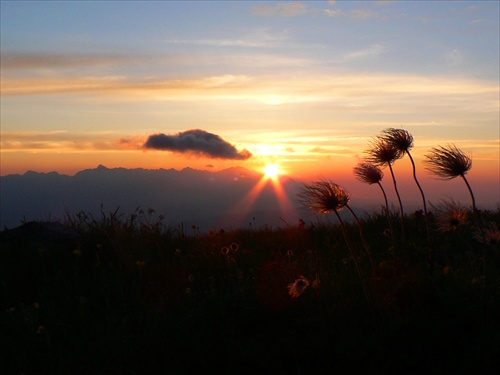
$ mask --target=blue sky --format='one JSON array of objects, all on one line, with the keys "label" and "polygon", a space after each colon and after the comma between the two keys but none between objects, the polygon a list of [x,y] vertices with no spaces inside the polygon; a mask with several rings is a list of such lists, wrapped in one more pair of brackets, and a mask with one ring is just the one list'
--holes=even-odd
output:
[{"label": "blue sky", "polygon": [[478,178],[491,175],[495,181],[499,163],[499,1],[309,1],[305,2],[231,1],[85,1],[49,2],[1,1],[2,154],[2,174],[21,173],[29,169],[54,170],[69,173],[101,164],[112,166],[156,168],[165,167],[227,168],[236,162],[228,160],[212,161],[186,154],[142,150],[142,145],[150,134],[174,135],[195,128],[218,135],[239,150],[247,149],[254,155],[242,165],[255,170],[275,161],[288,173],[311,178],[320,174],[344,175],[359,161],[370,137],[387,127],[403,127],[415,135],[415,156],[419,163],[430,146],[452,142],[474,155]]}]

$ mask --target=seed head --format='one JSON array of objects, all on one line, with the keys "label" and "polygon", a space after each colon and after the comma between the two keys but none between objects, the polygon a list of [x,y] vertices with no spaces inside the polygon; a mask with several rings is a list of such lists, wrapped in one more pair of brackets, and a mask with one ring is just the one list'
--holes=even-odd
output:
[{"label": "seed head", "polygon": [[463,228],[466,224],[468,215],[467,210],[452,200],[448,201],[443,201],[433,208],[437,209],[436,210],[436,220],[437,230],[440,232],[454,232],[458,230]]},{"label": "seed head", "polygon": [[328,180],[313,182],[311,185],[305,184],[298,196],[300,202],[304,208],[312,210],[318,213],[326,214],[335,211],[340,211],[350,202],[350,195],[340,185]]},{"label": "seed head", "polygon": [[375,165],[379,166],[383,166],[394,163],[396,160],[401,158],[404,154],[394,145],[381,137],[378,137],[370,142],[370,148],[365,151],[368,155],[367,160]]},{"label": "seed head", "polygon": [[463,176],[472,168],[472,159],[470,155],[466,154],[453,144],[450,145],[434,147],[429,154],[425,155],[427,159],[423,161],[429,166],[426,169],[444,179],[448,180],[459,176]]},{"label": "seed head", "polygon": [[379,183],[382,179],[384,174],[381,169],[377,166],[373,164],[364,162],[366,163],[360,163],[353,169],[354,173],[358,180],[370,184]]},{"label": "seed head", "polygon": [[383,130],[381,138],[383,139],[392,145],[398,150],[403,153],[408,152],[413,146],[414,139],[412,135],[407,131],[403,129],[389,128],[384,130]]}]

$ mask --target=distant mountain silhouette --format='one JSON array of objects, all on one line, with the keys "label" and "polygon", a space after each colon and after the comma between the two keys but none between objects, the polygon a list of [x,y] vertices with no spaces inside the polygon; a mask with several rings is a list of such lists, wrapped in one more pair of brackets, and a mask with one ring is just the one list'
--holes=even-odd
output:
[{"label": "distant mountain silhouette", "polygon": [[73,215],[80,211],[98,215],[102,206],[105,213],[118,209],[121,214],[129,216],[138,206],[146,211],[151,208],[165,217],[164,223],[170,226],[176,226],[182,223],[188,226],[195,225],[203,230],[249,226],[297,224],[300,215],[297,209],[296,195],[301,184],[285,175],[280,178],[280,183],[288,198],[288,204],[280,203],[271,182],[267,181],[253,201],[249,196],[250,192],[261,183],[262,175],[241,167],[235,167],[216,172],[196,170],[188,168],[182,170],[168,169],[150,170],[142,169],[108,168],[99,164],[98,168],[83,170],[72,176],[65,175],[54,172],[44,173],[29,171],[22,175],[11,175],[0,177],[1,186],[0,205],[0,228],[17,226],[24,220],[56,220],[63,219],[67,213]]}]

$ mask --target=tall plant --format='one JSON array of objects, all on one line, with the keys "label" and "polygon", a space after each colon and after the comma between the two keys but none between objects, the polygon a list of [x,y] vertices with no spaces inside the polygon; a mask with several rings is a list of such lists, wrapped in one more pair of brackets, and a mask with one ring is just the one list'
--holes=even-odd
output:
[{"label": "tall plant", "polygon": [[370,146],[365,152],[368,154],[367,160],[374,165],[382,167],[388,166],[390,170],[395,192],[398,200],[400,211],[400,215],[402,235],[403,242],[405,237],[404,216],[404,211],[395,176],[394,171],[392,166],[394,162],[402,157],[403,153],[391,143],[381,137],[376,137],[371,141]]},{"label": "tall plant", "polygon": [[450,180],[459,177],[463,180],[467,187],[471,198],[473,213],[478,227],[484,239],[485,237],[480,221],[473,191],[465,175],[467,174],[472,167],[472,157],[464,152],[453,144],[449,144],[445,146],[439,146],[432,148],[430,152],[425,156],[427,160],[423,161],[427,164],[427,170],[446,180]]},{"label": "tall plant", "polygon": [[429,246],[431,246],[430,233],[428,219],[427,205],[425,195],[423,190],[418,180],[416,170],[416,165],[410,151],[414,145],[414,139],[412,135],[407,131],[403,129],[390,128],[383,130],[381,137],[392,145],[404,155],[404,154],[408,155],[412,165],[413,173],[413,177],[416,184],[419,190],[421,195],[425,218],[426,229],[427,239]]},{"label": "tall plant", "polygon": [[377,166],[367,162],[362,162],[357,165],[353,170],[355,175],[360,182],[368,183],[369,185],[376,184],[379,186],[383,195],[385,204],[385,212],[388,222],[393,246],[396,245],[394,236],[394,232],[392,226],[392,222],[390,217],[388,201],[386,192],[381,183],[384,175],[382,170]]},{"label": "tall plant", "polygon": [[360,279],[367,302],[371,304],[371,299],[367,288],[363,278],[357,255],[349,239],[345,225],[339,213],[343,209],[347,207],[350,200],[350,194],[345,191],[343,187],[329,180],[323,180],[304,185],[298,195],[299,201],[304,208],[308,209],[320,214],[327,214],[334,213],[340,225],[344,239],[354,261],[358,275]]}]

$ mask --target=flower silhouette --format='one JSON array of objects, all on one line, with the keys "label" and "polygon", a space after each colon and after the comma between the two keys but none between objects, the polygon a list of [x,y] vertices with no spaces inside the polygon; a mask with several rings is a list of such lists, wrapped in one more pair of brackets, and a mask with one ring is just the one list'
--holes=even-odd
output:
[{"label": "flower silhouette", "polygon": [[472,160],[471,156],[466,154],[453,144],[450,145],[434,147],[429,154],[425,155],[427,160],[423,161],[428,165],[427,169],[433,173],[444,179],[453,179],[457,177],[464,177],[471,168],[472,166]]},{"label": "flower silhouette", "polygon": [[414,142],[413,136],[407,131],[403,129],[390,128],[383,130],[381,138],[390,144],[404,155],[407,154],[411,162],[413,170],[413,174],[414,180],[420,192],[425,216],[424,215],[426,225],[427,239],[430,247],[431,243],[430,238],[430,233],[428,219],[427,205],[424,192],[417,178],[416,169],[416,165],[410,151],[413,148]]},{"label": "flower silhouette", "polygon": [[468,214],[466,209],[462,207],[454,201],[450,200],[451,201],[443,201],[435,207],[436,211],[436,222],[437,230],[442,233],[447,232],[454,232],[462,228],[466,225],[467,221]]},{"label": "flower silhouette", "polygon": [[329,180],[323,180],[321,181],[314,182],[310,185],[306,184],[298,195],[300,202],[304,208],[309,209],[322,214],[326,214],[340,211],[347,205],[350,200],[350,195],[345,191],[343,187]]}]

